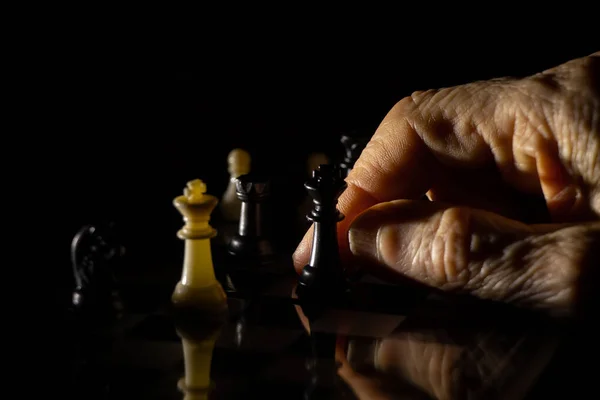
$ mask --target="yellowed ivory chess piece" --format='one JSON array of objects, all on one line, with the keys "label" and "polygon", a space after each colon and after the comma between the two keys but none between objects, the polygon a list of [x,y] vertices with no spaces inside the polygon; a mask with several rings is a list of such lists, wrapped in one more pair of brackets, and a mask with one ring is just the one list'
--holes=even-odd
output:
[{"label": "yellowed ivory chess piece", "polygon": [[212,195],[206,194],[206,184],[202,181],[197,179],[187,183],[184,194],[175,198],[173,204],[182,215],[186,224],[178,231],[177,236],[185,242],[183,269],[181,279],[177,284],[172,296],[172,301],[175,306],[180,307],[198,309],[208,314],[220,313],[227,308],[226,296],[220,282],[216,279],[212,257],[210,240],[218,233],[209,223],[211,214],[218,203],[218,199]]},{"label": "yellowed ivory chess piece", "polygon": [[236,180],[239,176],[247,174],[250,172],[251,162],[250,154],[246,151],[237,147],[229,153],[227,161],[228,163],[228,170],[230,177],[228,185],[221,200],[220,209],[225,220],[230,221],[240,221],[241,203],[236,194]]},{"label": "yellowed ivory chess piece", "polygon": [[183,321],[176,321],[177,333],[180,336],[183,350],[185,375],[178,382],[178,387],[184,394],[183,400],[205,400],[209,398],[210,393],[213,388],[211,377],[211,366],[215,345],[225,320],[206,320],[194,318],[188,318]]}]

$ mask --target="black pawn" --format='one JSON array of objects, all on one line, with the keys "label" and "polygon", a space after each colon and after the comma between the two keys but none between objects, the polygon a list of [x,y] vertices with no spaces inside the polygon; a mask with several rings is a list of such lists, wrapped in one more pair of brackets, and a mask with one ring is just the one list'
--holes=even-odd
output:
[{"label": "black pawn", "polygon": [[337,237],[337,223],[345,217],[337,209],[338,198],[346,187],[346,184],[342,178],[340,170],[329,164],[323,164],[313,171],[312,177],[304,185],[313,201],[313,209],[306,217],[313,222],[313,237],[310,261],[303,269],[298,279],[297,292],[298,297],[315,297],[320,299],[337,297],[347,289],[341,262]]},{"label": "black pawn", "polygon": [[238,177],[236,184],[236,192],[237,196],[241,201],[241,211],[238,232],[234,235],[229,243],[228,248],[229,253],[237,257],[243,258],[244,261],[264,263],[268,263],[272,261],[274,255],[274,251],[270,236],[269,227],[270,225],[267,213],[267,204],[271,194],[270,180],[263,176],[256,175],[251,173]]},{"label": "black pawn", "polygon": [[343,178],[347,177],[349,173],[360,156],[367,144],[369,139],[365,137],[361,137],[352,135],[341,135],[340,141],[344,149],[344,154],[342,160],[339,165],[342,173]]}]

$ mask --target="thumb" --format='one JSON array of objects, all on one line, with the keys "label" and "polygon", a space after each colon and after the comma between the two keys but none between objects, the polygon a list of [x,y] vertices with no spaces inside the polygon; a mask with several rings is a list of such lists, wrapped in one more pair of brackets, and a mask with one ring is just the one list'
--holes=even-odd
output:
[{"label": "thumb", "polygon": [[377,204],[359,215],[349,229],[349,244],[352,254],[364,263],[383,268],[385,272],[392,271],[427,285],[446,291],[471,294],[480,298],[510,303],[520,306],[548,311],[553,314],[570,315],[581,296],[581,279],[587,269],[598,268],[598,246],[600,242],[600,223],[593,223],[569,226],[561,225],[528,225],[482,210],[451,206],[435,202],[401,200]]}]

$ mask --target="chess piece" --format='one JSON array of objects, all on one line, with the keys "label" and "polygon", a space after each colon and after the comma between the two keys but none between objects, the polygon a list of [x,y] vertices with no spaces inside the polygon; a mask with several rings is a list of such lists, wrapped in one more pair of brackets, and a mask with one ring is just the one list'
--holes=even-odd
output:
[{"label": "chess piece", "polygon": [[227,221],[239,221],[241,212],[241,202],[236,193],[236,182],[238,177],[250,173],[251,159],[250,155],[247,151],[237,148],[230,152],[227,159],[228,163],[228,170],[230,177],[228,185],[222,197],[221,202],[220,209],[224,219]]},{"label": "chess piece", "polygon": [[352,135],[346,134],[341,136],[340,141],[344,148],[344,155],[342,160],[339,165],[342,172],[342,177],[346,178],[368,142],[368,138]]},{"label": "chess piece", "polygon": [[114,224],[106,225],[86,225],[79,230],[74,237],[71,244],[71,260],[75,282],[75,288],[72,295],[72,306],[78,316],[83,316],[88,321],[98,324],[107,323],[119,318],[122,314],[123,306],[119,292],[115,275],[125,251],[116,234]]},{"label": "chess piece", "polygon": [[218,199],[206,193],[207,188],[203,181],[198,179],[188,182],[183,195],[177,196],[173,202],[176,209],[182,214],[185,224],[176,235],[185,242],[183,267],[181,279],[177,284],[172,296],[173,305],[179,308],[188,308],[204,311],[207,315],[220,314],[227,306],[226,296],[220,282],[216,279],[211,250],[211,239],[216,236],[217,232],[209,223],[211,214],[218,203]]},{"label": "chess piece", "polygon": [[313,200],[313,208],[306,218],[312,221],[314,227],[311,256],[309,262],[303,269],[298,279],[297,292],[298,297],[315,296],[325,299],[335,297],[346,291],[346,284],[340,258],[337,236],[337,223],[345,217],[337,209],[338,198],[346,187],[346,183],[342,179],[340,170],[329,164],[324,164],[315,169],[311,178],[304,185]]},{"label": "chess piece", "polygon": [[319,152],[314,152],[316,153],[311,153],[307,158],[307,174],[309,177],[311,176],[313,171],[319,167],[319,165],[328,164],[329,164],[329,160],[326,154]]},{"label": "chess piece", "polygon": [[181,340],[184,359],[184,377],[178,381],[178,387],[184,394],[184,400],[207,400],[214,387],[211,377],[211,366],[216,342],[226,321],[227,313],[221,308],[222,312],[208,315],[204,314],[189,314],[184,316],[180,315],[175,318],[176,331]]},{"label": "chess piece", "polygon": [[269,235],[269,217],[265,206],[270,197],[270,182],[268,178],[254,174],[248,174],[238,177],[236,184],[236,192],[238,197],[242,203],[240,219],[237,234],[233,236],[228,246],[230,254],[242,258],[246,261],[252,262],[265,263],[272,261],[274,254],[274,250]]},{"label": "chess piece", "polygon": [[[313,204],[311,196],[307,194],[304,200],[300,205],[298,209],[298,221],[299,233],[300,239],[309,227],[310,223],[307,217],[308,214],[312,208]],[[307,161],[307,177],[310,178],[314,170],[318,168],[319,165],[325,164],[329,164],[329,160],[327,156],[323,153],[316,152],[318,153],[312,153],[308,156]]]},{"label": "chess piece", "polygon": [[337,364],[335,355],[338,338],[337,334],[317,332],[310,332],[310,344],[311,348],[305,364],[307,372],[309,377],[306,383],[304,394],[304,399],[326,399],[335,398],[335,394],[338,393],[339,380],[337,377],[337,371],[339,367]]}]

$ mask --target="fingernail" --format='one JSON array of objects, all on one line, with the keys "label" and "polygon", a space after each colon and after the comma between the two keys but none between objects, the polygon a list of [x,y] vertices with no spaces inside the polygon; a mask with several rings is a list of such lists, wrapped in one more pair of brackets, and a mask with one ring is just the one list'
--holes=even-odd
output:
[{"label": "fingernail", "polygon": [[350,249],[353,255],[358,256],[391,266],[395,266],[402,247],[404,242],[401,238],[401,230],[399,226],[394,224],[390,225],[383,225],[379,215],[375,215],[371,218],[365,218],[355,224],[349,231],[349,241]]},{"label": "fingernail", "polygon": [[360,226],[363,224],[357,224],[349,230],[349,244],[350,250],[354,256],[378,257],[377,254],[378,253],[377,244],[378,229],[376,226],[374,229],[368,226]]}]

